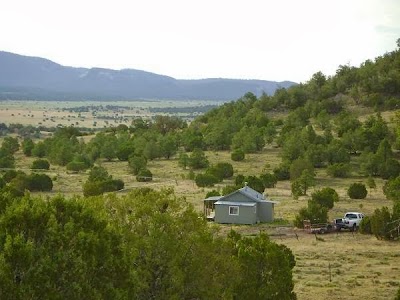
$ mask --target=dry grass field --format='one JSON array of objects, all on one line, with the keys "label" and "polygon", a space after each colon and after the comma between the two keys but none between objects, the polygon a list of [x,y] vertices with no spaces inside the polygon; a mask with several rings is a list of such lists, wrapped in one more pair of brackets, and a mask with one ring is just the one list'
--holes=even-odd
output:
[{"label": "dry grass field", "polygon": [[[0,123],[4,123],[8,125],[17,123],[26,125],[50,127],[63,126],[73,126],[83,128],[95,128],[99,129],[111,127],[115,127],[121,124],[129,126],[134,118],[141,117],[145,118],[157,115],[149,110],[152,108],[171,108],[194,107],[208,105],[217,105],[221,102],[205,101],[146,101],[138,100],[136,101],[87,101],[83,102],[79,101],[0,101]],[[76,108],[82,108],[83,106],[87,107],[88,111],[77,112]],[[114,106],[108,110],[107,106]]]}]

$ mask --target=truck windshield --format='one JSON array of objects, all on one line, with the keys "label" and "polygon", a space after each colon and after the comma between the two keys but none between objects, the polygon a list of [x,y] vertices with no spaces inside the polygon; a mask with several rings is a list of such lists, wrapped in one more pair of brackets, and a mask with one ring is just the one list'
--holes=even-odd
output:
[{"label": "truck windshield", "polygon": [[347,214],[346,213],[345,218],[352,219],[357,219],[357,215],[355,214]]}]

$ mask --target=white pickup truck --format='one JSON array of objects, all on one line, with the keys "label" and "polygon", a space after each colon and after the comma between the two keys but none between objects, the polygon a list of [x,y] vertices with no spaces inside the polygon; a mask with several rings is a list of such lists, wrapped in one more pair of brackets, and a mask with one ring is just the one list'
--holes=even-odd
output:
[{"label": "white pickup truck", "polygon": [[363,213],[357,212],[349,212],[345,213],[344,218],[336,219],[334,221],[337,231],[339,231],[343,228],[344,229],[348,229],[352,231],[356,231],[359,226],[361,221],[364,217]]}]

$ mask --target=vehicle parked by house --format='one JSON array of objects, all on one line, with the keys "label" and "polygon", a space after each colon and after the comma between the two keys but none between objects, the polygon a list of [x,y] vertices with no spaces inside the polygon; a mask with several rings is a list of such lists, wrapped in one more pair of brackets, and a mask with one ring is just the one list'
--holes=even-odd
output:
[{"label": "vehicle parked by house", "polygon": [[349,229],[350,231],[354,231],[358,229],[363,218],[364,218],[364,214],[363,214],[359,212],[346,212],[343,218],[339,218],[334,220],[334,223],[337,231],[339,231],[342,229]]}]

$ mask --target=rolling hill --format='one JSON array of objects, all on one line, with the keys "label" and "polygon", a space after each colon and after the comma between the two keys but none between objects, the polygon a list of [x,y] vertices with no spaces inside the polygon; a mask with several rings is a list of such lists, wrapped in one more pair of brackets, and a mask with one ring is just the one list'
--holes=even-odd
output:
[{"label": "rolling hill", "polygon": [[270,96],[279,87],[286,88],[296,83],[287,81],[281,82],[258,80],[225,79],[221,78],[193,80],[180,80],[170,77],[140,70],[130,69],[115,70],[102,68],[77,68],[64,66],[43,58],[24,56],[8,52],[0,51],[0,99],[39,100],[112,100],[159,99],[191,100],[195,99],[208,100],[233,100],[250,91],[259,97],[264,92]]}]

